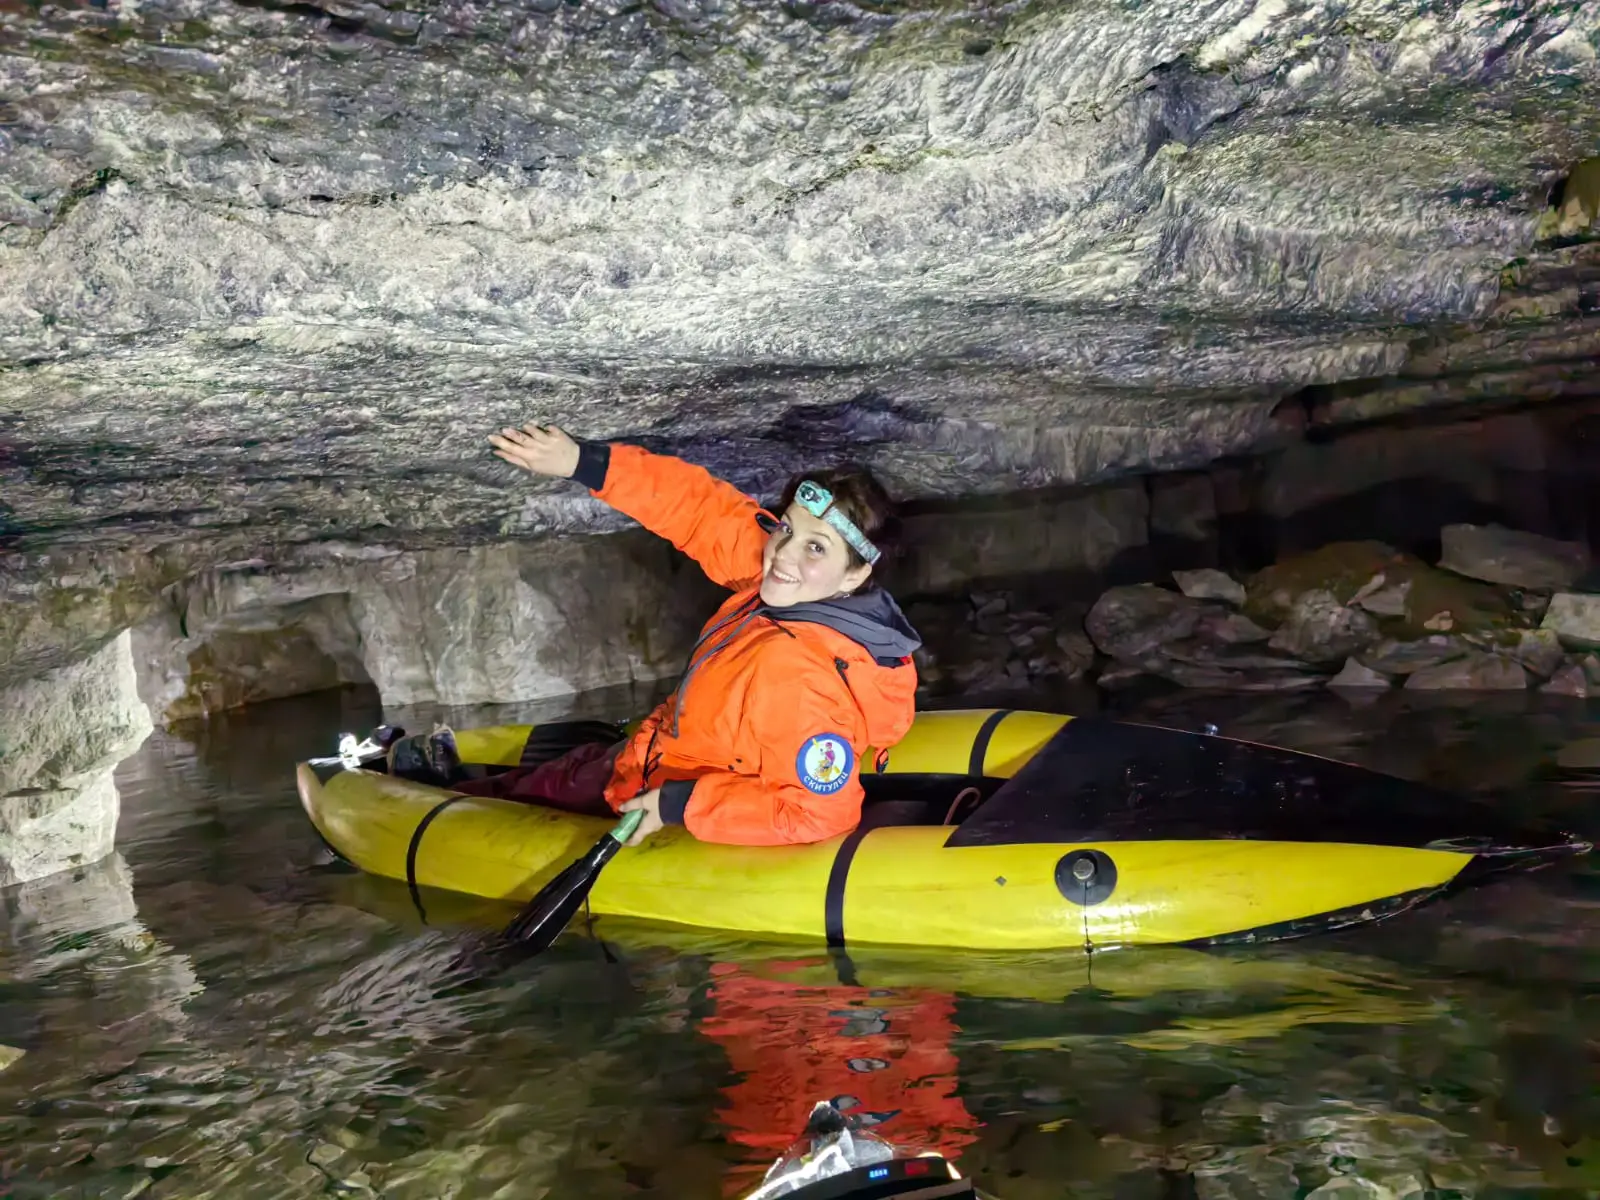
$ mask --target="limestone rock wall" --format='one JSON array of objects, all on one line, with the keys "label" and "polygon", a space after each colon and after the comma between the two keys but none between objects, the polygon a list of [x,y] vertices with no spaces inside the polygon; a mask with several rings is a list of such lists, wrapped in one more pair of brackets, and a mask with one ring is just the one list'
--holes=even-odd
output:
[{"label": "limestone rock wall", "polygon": [[[204,624],[192,625],[169,608],[131,630],[140,692],[159,724],[171,723],[253,703],[371,680],[361,656],[360,635],[353,623],[348,593],[338,592],[286,603],[275,603],[271,589],[263,588],[256,602]],[[207,575],[198,586],[216,577]]]},{"label": "limestone rock wall", "polygon": [[1095,482],[1150,469],[1193,468],[1273,443],[1273,406],[1296,390],[1409,371],[1408,386],[1344,397],[1327,411],[1343,420],[1457,400],[1593,387],[1593,283],[1551,239],[1592,237],[1580,173],[1540,243],[1552,187],[1600,139],[1600,3],[1440,6],[1420,0],[1094,3],[501,3],[203,6],[184,0],[0,8],[0,366],[0,541],[110,549],[253,528],[261,545],[345,538],[411,547],[582,529],[591,516],[553,487],[514,491],[481,436],[506,421],[562,418],[587,435],[647,437],[698,455],[750,487],[806,458],[864,453],[915,494],[949,496]]},{"label": "limestone rock wall", "polygon": [[676,671],[719,594],[697,569],[660,539],[636,531],[598,538],[566,538],[414,552],[349,551],[291,570],[257,568],[209,572],[170,590],[165,610],[136,629],[141,692],[159,721],[170,722],[256,701],[350,683],[373,683],[386,704],[464,705],[540,699],[669,675]]},{"label": "limestone rock wall", "polygon": [[[410,551],[337,542],[309,546],[280,562],[245,557],[170,584],[181,563],[176,553],[91,567],[60,567],[53,589],[34,589],[32,603],[0,606],[13,694],[36,694],[15,678],[43,648],[104,646],[134,617],[131,647],[140,694],[157,723],[175,722],[243,704],[350,683],[373,683],[387,705],[462,705],[533,700],[673,677],[719,592],[668,545],[637,529],[611,535],[508,541]],[[924,667],[930,685],[942,688],[1080,677],[1091,665],[1079,622],[1105,584],[1167,579],[1168,570],[1221,565],[1245,571],[1330,540],[1394,531],[1437,544],[1441,526],[1484,520],[1583,543],[1600,527],[1600,455],[1592,454],[1600,404],[1582,403],[1409,428],[1381,426],[1288,446],[1271,456],[1086,488],[1034,490],[959,502],[920,502],[906,517],[904,552],[885,571],[895,593],[911,602],[930,644]],[[992,612],[995,589],[1023,589]]]},{"label": "limestone rock wall", "polygon": [[1054,574],[1084,589],[1125,563],[1128,570],[1146,569],[1143,555],[1149,539],[1150,503],[1146,480],[1141,478],[1107,486],[1062,492],[1045,490],[989,499],[925,506],[905,519],[903,552],[884,577],[894,591],[903,596],[958,594],[976,586]]},{"label": "limestone rock wall", "polygon": [[[669,677],[681,670],[696,634],[723,594],[696,568],[662,540],[636,530],[608,536],[494,543],[476,547],[404,552],[347,547],[289,569],[253,565],[205,572],[167,591],[161,609],[132,632],[141,694],[163,725],[249,703],[351,683],[373,683],[386,705],[462,705],[527,701]],[[1119,563],[1143,563],[1149,505],[1144,480],[1104,488],[1025,494],[978,505],[926,506],[906,518],[902,553],[885,570],[888,584],[901,596],[955,595],[975,586],[1047,577],[1073,581],[1086,592]]]},{"label": "limestone rock wall", "polygon": [[[0,815],[0,881],[104,854],[116,816],[109,766],[143,728],[132,679],[161,721],[344,682],[371,681],[392,705],[526,699],[673,674],[715,596],[696,573],[566,483],[528,481],[487,453],[487,431],[536,418],[685,455],[765,498],[794,469],[864,458],[923,510],[895,586],[927,596],[1032,574],[1062,596],[1112,577],[1270,557],[1324,541],[1354,507],[1413,530],[1502,518],[1522,529],[1593,541],[1600,517],[1593,493],[1528,485],[1573,466],[1576,427],[1488,417],[1474,430],[1316,441],[1309,435],[1456,405],[1547,404],[1600,394],[1600,248],[1593,155],[1600,140],[1600,1],[1443,6],[1423,0],[864,4],[701,0],[199,5],[190,0],[0,5]],[[1084,643],[1053,637],[1029,608],[965,606],[1020,659],[1019,678],[1082,673]],[[1455,498],[1423,519],[1404,500],[1413,479],[1449,480]]]},{"label": "limestone rock wall", "polygon": [[1281,556],[1304,552],[1340,539],[1376,537],[1432,559],[1438,557],[1440,528],[1456,523],[1497,523],[1566,540],[1600,542],[1600,401],[1582,400],[1541,408],[1476,414],[1459,410],[1430,420],[1315,431],[1317,436],[1297,438],[1268,454],[1219,462],[1204,470],[1150,476],[1150,538],[1161,565],[1213,566],[1221,554],[1237,569],[1253,570]]},{"label": "limestone rock wall", "polygon": [[125,632],[82,661],[0,691],[0,887],[98,861],[113,850],[119,806],[112,768],[141,744],[153,727],[148,709],[138,696],[129,633]]},{"label": "limestone rock wall", "polygon": [[1600,405],[1581,403],[1544,411],[1520,411],[1395,427],[1376,425],[1315,441],[1299,441],[1266,460],[1252,507],[1258,515],[1275,521],[1284,532],[1272,548],[1274,553],[1299,552],[1341,535],[1338,528],[1364,521],[1374,534],[1402,544],[1430,543],[1442,523],[1497,517],[1523,527],[1583,538],[1591,534],[1588,500],[1577,493],[1599,479]]},{"label": "limestone rock wall", "polygon": [[[1091,488],[1049,489],[910,506],[901,554],[884,568],[887,582],[926,622],[928,680],[943,686],[988,682],[1011,666],[1010,684],[1084,673],[1078,620],[1104,585],[1166,579],[1168,570],[1222,565],[1245,571],[1340,538],[1379,536],[1434,561],[1441,527],[1487,520],[1546,535],[1589,538],[1600,491],[1600,457],[1584,450],[1600,419],[1600,403],[1582,403],[1408,427],[1380,425],[1289,445],[1272,455],[1195,471],[1156,474]],[[134,629],[141,692],[158,722],[168,723],[235,706],[347,683],[373,683],[388,705],[448,705],[527,701],[674,676],[719,592],[666,544],[637,529],[617,534],[410,551],[337,543],[309,549],[286,564],[250,559],[167,588],[157,611]],[[982,613],[996,589],[1015,589],[1003,618]]]}]

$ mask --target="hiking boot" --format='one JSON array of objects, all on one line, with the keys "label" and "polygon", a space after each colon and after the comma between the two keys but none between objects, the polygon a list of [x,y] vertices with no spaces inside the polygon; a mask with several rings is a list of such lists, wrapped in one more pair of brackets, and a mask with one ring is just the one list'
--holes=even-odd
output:
[{"label": "hiking boot", "polygon": [[371,741],[382,748],[387,752],[394,743],[406,736],[406,729],[401,726],[383,724],[375,727],[368,736]]},{"label": "hiking boot", "polygon": [[394,741],[388,752],[388,770],[391,775],[437,787],[448,787],[466,778],[453,733],[447,726],[437,724],[431,733],[401,737]]}]

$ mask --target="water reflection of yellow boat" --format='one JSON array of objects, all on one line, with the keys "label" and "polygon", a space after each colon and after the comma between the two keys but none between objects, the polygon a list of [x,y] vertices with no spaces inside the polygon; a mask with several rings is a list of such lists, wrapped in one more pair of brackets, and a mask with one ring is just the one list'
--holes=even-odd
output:
[{"label": "water reflection of yellow boat", "polygon": [[1148,946],[1091,956],[1004,952],[967,952],[957,955],[888,947],[830,953],[701,935],[671,927],[602,918],[592,922],[591,933],[624,954],[670,953],[674,958],[738,963],[740,971],[793,989],[828,989],[844,984],[874,991],[932,991],[975,1000],[1024,1001],[1050,1006],[1050,1034],[989,1039],[990,1044],[1011,1050],[1063,1049],[1109,1039],[1140,1049],[1169,1052],[1274,1036],[1308,1025],[1398,1025],[1434,1019],[1446,1014],[1450,1006],[1426,982],[1408,978],[1380,960],[1342,953],[1309,954],[1278,947],[1250,952]]},{"label": "water reflection of yellow boat", "polygon": [[[862,779],[869,797],[861,827],[849,836],[812,845],[754,849],[701,843],[677,827],[612,860],[589,899],[595,913],[851,945],[914,945],[1007,950],[1272,941],[1384,918],[1495,871],[1531,867],[1590,848],[1576,839],[1502,831],[1460,797],[1324,759],[1225,738],[1099,719],[1005,710],[921,713],[908,737]],[[413,884],[517,901],[526,899],[601,836],[609,823],[532,806],[462,796],[367,770],[321,770],[302,763],[296,773],[305,810],[327,843],[360,869]],[[516,765],[534,727],[504,726],[458,734],[465,761]],[[968,788],[975,805],[963,814],[958,800]]]},{"label": "water reflection of yellow boat", "polygon": [[[742,973],[796,994],[851,988],[866,993],[944,994],[955,1000],[1018,1002],[1040,1006],[1049,1016],[1037,1037],[1014,1026],[986,1043],[1008,1050],[1066,1050],[1094,1042],[1116,1042],[1138,1049],[1172,1053],[1277,1036],[1307,1026],[1402,1025],[1437,1019],[1452,1010],[1452,1000],[1436,984],[1381,959],[1342,952],[1308,952],[1305,945],[1210,949],[1139,947],[1091,955],[971,950],[954,955],[927,948],[877,947],[824,951],[811,942],[762,939],[615,917],[594,917],[582,921],[571,937],[594,939],[608,957],[648,970],[651,964],[732,964]],[[449,928],[490,930],[503,924],[512,911],[506,904],[461,894],[432,893],[427,900],[427,922]],[[354,873],[337,884],[343,902],[404,925],[417,923],[417,912],[403,889],[390,882]]]}]

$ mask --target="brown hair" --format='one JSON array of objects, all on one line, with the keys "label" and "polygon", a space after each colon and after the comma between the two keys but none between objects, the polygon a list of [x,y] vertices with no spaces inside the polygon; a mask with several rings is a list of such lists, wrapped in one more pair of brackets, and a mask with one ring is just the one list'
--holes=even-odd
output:
[{"label": "brown hair", "polygon": [[[882,553],[876,567],[886,564],[899,529],[897,506],[884,487],[869,470],[863,467],[848,467],[837,469],[806,472],[789,480],[775,512],[780,515],[792,504],[799,485],[803,480],[810,480],[832,493],[835,507],[851,520]],[[852,567],[864,565],[866,561],[846,543]]]}]

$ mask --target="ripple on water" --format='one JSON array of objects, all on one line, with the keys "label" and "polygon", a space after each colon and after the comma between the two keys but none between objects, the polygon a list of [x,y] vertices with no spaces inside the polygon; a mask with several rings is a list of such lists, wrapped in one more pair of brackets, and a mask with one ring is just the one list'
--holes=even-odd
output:
[{"label": "ripple on water", "polygon": [[[1157,950],[1099,956],[853,953],[847,974],[825,953],[604,920],[498,979],[463,980],[449,969],[466,933],[506,916],[492,904],[440,897],[423,928],[400,887],[330,868],[296,803],[287,764],[326,747],[330,730],[376,722],[349,694],[269,704],[185,739],[161,734],[120,770],[126,805],[118,855],[74,875],[0,892],[0,1047],[0,1122],[8,1197],[173,1197],[724,1197],[757,1179],[818,1097],[847,1097],[889,1136],[946,1149],[999,1198],[1185,1196],[1205,1198],[1499,1196],[1535,1188],[1576,1195],[1600,1190],[1600,1008],[1600,876],[1585,862],[1485,887],[1377,929],[1246,953]],[[1163,721],[1214,720],[1225,732],[1318,750],[1418,777],[1499,789],[1509,804],[1594,831],[1586,797],[1563,788],[1552,769],[1562,749],[1597,735],[1580,705],[1346,705],[1327,697],[1210,698],[1187,694],[1151,704]]]}]

